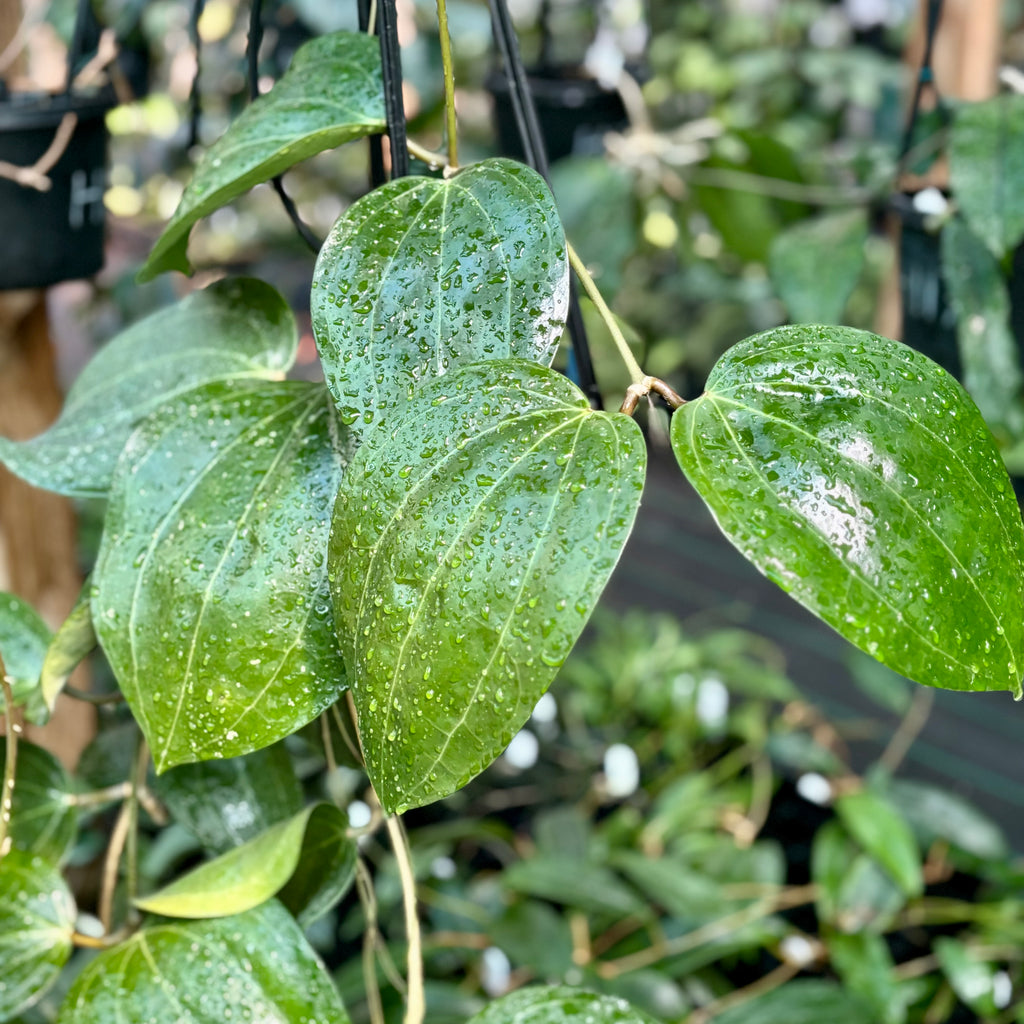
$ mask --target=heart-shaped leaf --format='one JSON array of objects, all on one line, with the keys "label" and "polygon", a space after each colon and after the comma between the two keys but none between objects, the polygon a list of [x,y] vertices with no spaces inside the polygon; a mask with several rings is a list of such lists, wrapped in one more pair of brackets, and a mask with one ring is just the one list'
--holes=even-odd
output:
[{"label": "heart-shaped leaf", "polygon": [[58,1024],[108,1024],[112,1021],[145,1021],[149,1024],[221,1024],[238,1016],[267,1024],[296,1024],[315,1021],[324,1024],[348,1024],[349,1018],[324,967],[306,941],[296,922],[278,902],[272,900],[242,915],[212,920],[182,922],[142,929],[121,945],[100,954],[86,966],[72,987],[58,1015]]},{"label": "heart-shaped leaf", "polygon": [[564,326],[568,300],[568,266],[564,235],[552,195],[543,179],[532,169],[509,160],[494,158],[468,168],[447,180],[407,177],[391,182],[354,203],[333,228],[318,257],[311,299],[313,327],[329,387],[337,400],[343,421],[360,431],[406,400],[417,382],[481,359],[515,357],[550,365]]},{"label": "heart-shaped leaf", "polygon": [[498,360],[472,365],[426,385],[390,428],[370,432],[345,476],[335,509],[329,559],[338,626],[350,673],[369,774],[385,807],[391,812],[436,801],[457,789],[496,758],[530,714],[582,630],[616,562],[632,525],[644,481],[646,454],[640,428],[627,416],[593,412],[580,391],[556,372],[522,360]]},{"label": "heart-shaped leaf", "polygon": [[1014,494],[992,438],[976,408],[959,384],[929,359],[899,343],[851,329],[798,326],[762,333],[734,347],[716,364],[703,395],[673,416],[671,441],[683,471],[711,509],[724,533],[759,569],[852,642],[899,673],[924,684],[955,689],[1009,689],[1019,694],[1024,650],[1024,531]]},{"label": "heart-shaped leaf", "polygon": [[372,37],[361,33],[337,32],[312,39],[297,50],[288,70],[268,93],[258,98],[244,110],[201,158],[174,214],[137,277],[144,282],[169,269],[192,272],[187,256],[188,234],[196,222],[259,184],[278,176],[299,162],[352,140],[383,131],[386,127],[378,42]]},{"label": "heart-shaped leaf", "polygon": [[[63,863],[76,837],[77,831],[77,812],[70,797],[71,783],[67,773],[51,753],[23,739],[18,746],[14,792],[10,814],[9,833],[13,846],[41,857],[58,867]],[[6,756],[6,739],[0,736],[0,764]]]},{"label": "heart-shaped leaf", "polygon": [[256,837],[270,827],[298,813],[303,805],[303,795],[289,752],[279,743],[241,757],[181,765],[166,772],[156,780],[156,791],[176,822],[192,833],[207,850],[222,853]]},{"label": "heart-shaped leaf", "polygon": [[14,848],[0,858],[0,962],[3,966],[0,978],[0,1020],[7,1021],[38,1001],[54,982],[70,956],[76,911],[74,900],[58,869],[45,858]]},{"label": "heart-shaped leaf", "polygon": [[567,986],[534,986],[516,990],[492,1002],[482,1011],[471,1018],[469,1024],[508,1024],[514,1022],[533,1024],[655,1024],[654,1018],[633,1007],[625,1000],[617,996],[605,995]]},{"label": "heart-shaped leaf", "polygon": [[57,700],[73,671],[96,647],[98,643],[93,625],[90,598],[91,582],[87,580],[74,607],[68,617],[54,635],[47,649],[41,669],[39,684],[41,697],[49,713],[53,712]]},{"label": "heart-shaped leaf", "polygon": [[958,206],[976,234],[980,236],[996,256],[1001,257],[1024,239],[1024,198],[1018,185],[1024,175],[1024,96],[1009,93],[980,102],[963,104],[956,112],[950,134],[949,153],[951,186]]},{"label": "heart-shaped leaf", "polygon": [[152,895],[134,901],[140,909],[163,916],[195,919],[222,917],[247,911],[284,890],[282,901],[297,917],[309,907],[318,912],[300,920],[305,926],[335,904],[350,886],[355,874],[356,847],[346,834],[348,823],[346,815],[332,804],[319,803],[278,824],[240,846],[196,868]]},{"label": "heart-shaped leaf", "polygon": [[344,467],[346,434],[336,421],[330,397],[322,384],[254,381],[213,383],[187,394],[150,416],[130,438],[115,475],[94,579],[93,618],[100,641],[124,693],[149,742],[158,772],[185,762],[240,755],[273,743],[306,724],[336,699],[344,687],[344,671],[336,648],[324,559],[331,506]]},{"label": "heart-shaped leaf", "polygon": [[28,603],[13,595],[0,592],[0,653],[16,706],[25,706],[32,721],[45,720],[46,713],[39,687],[40,675],[52,634],[39,615]]},{"label": "heart-shaped leaf", "polygon": [[89,362],[70,391],[60,418],[48,431],[29,441],[18,443],[0,437],[0,459],[13,472],[38,487],[75,497],[106,496],[116,461],[132,430],[146,415],[175,396],[209,381],[237,378],[269,378],[281,376],[294,362],[298,336],[294,319],[285,301],[273,287],[252,278],[221,281],[143,319],[114,338]]}]

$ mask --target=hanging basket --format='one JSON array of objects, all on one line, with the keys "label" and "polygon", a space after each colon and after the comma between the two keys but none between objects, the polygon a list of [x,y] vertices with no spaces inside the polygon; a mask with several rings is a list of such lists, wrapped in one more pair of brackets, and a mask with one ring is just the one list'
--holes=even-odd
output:
[{"label": "hanging basket", "polygon": [[37,288],[94,274],[103,266],[104,243],[107,136],[104,115],[116,102],[111,92],[95,95],[19,93],[8,95],[0,104],[0,159],[17,167],[31,167],[49,148],[65,115],[73,112],[78,119],[67,146],[55,165],[45,174],[52,185],[45,191],[0,177],[0,238],[4,239],[0,267],[0,289]]}]

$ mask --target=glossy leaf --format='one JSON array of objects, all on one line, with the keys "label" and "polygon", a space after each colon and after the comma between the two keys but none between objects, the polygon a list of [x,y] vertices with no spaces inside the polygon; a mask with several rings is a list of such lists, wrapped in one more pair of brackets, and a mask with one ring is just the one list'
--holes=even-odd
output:
[{"label": "glossy leaf", "polygon": [[195,390],[151,415],[131,438],[116,472],[94,579],[93,616],[99,638],[124,694],[149,741],[158,773],[179,763],[240,755],[273,743],[306,724],[336,699],[344,687],[344,673],[334,637],[324,555],[329,527],[329,510],[343,470],[345,433],[334,418],[332,403],[323,385],[281,382],[223,382]]},{"label": "glossy leaf", "polygon": [[1021,369],[1018,346],[1010,325],[1010,297],[1000,264],[984,244],[958,216],[944,226],[941,237],[943,274],[952,307],[956,315],[959,352],[963,370],[963,382],[992,431],[1004,442],[1024,438],[1024,374]]},{"label": "glossy leaf", "polygon": [[404,402],[418,382],[481,359],[515,357],[550,365],[564,326],[568,300],[568,264],[563,232],[550,190],[536,171],[509,160],[494,158],[468,168],[447,180],[407,176],[379,188],[352,205],[332,230],[318,258],[311,299],[313,327],[329,387],[336,398],[343,421],[359,432],[380,419],[382,414]]},{"label": "glossy leaf", "polygon": [[0,438],[0,459],[9,469],[37,487],[76,497],[104,497],[109,489],[113,469],[131,432],[145,416],[167,401],[205,382],[235,378],[269,378],[281,376],[294,362],[298,336],[294,318],[278,291],[256,279],[223,280],[143,319],[109,341],[86,366],[68,394],[61,416],[50,429],[30,441],[18,443]]},{"label": "glossy leaf", "polygon": [[369,774],[387,811],[430,803],[456,790],[496,758],[528,718],[581,632],[619,556],[632,525],[643,484],[646,454],[640,429],[625,415],[593,412],[578,389],[556,372],[522,360],[480,363],[430,383],[391,428],[370,432],[346,473],[335,509],[329,555],[337,622],[351,678]]},{"label": "glossy leaf", "polygon": [[683,471],[711,509],[724,533],[763,573],[858,646],[899,673],[924,684],[956,689],[1009,689],[1019,694],[1024,648],[1024,530],[1013,491],[989,431],[961,386],[926,357],[896,342],[851,329],[798,326],[764,332],[734,347],[716,364],[703,395],[674,414],[671,441]]},{"label": "glossy leaf", "polygon": [[834,982],[815,979],[797,979],[753,999],[746,1000],[715,1016],[715,1024],[818,1024],[880,1024],[870,1008]]},{"label": "glossy leaf", "polygon": [[1008,93],[982,102],[964,104],[957,109],[950,134],[949,151],[951,186],[958,206],[976,234],[980,236],[995,255],[1000,257],[1018,245],[1024,237],[1024,199],[1018,185],[1024,175],[1024,96]]},{"label": "glossy leaf", "polygon": [[33,720],[45,719],[45,709],[39,689],[39,680],[47,648],[51,640],[52,634],[37,612],[28,603],[13,595],[0,592],[0,653],[16,706],[28,706],[28,713]]},{"label": "glossy leaf", "polygon": [[316,154],[361,137],[382,131],[386,128],[378,43],[363,33],[338,32],[313,39],[298,49],[288,70],[269,92],[247,106],[200,160],[176,210],[139,275],[139,280],[146,281],[167,270],[192,271],[187,258],[187,240],[194,223],[261,183],[269,180]]},{"label": "glossy leaf", "polygon": [[[74,842],[77,832],[77,812],[70,798],[71,781],[59,761],[46,750],[23,739],[19,744],[9,830],[12,846],[37,855],[58,867],[62,864]],[[0,763],[4,763],[6,752],[6,739],[0,736]],[[0,861],[0,873],[4,863]]]},{"label": "glossy leaf", "polygon": [[654,1019],[617,996],[599,994],[568,986],[532,986],[514,991],[492,1002],[482,1011],[470,1019],[469,1024],[560,1024],[656,1024]]},{"label": "glossy leaf", "polygon": [[[140,909],[163,916],[195,919],[223,917],[252,909],[288,887],[281,900],[295,915],[312,906],[313,911],[306,924],[331,908],[344,894],[354,878],[356,852],[354,843],[346,835],[348,823],[345,814],[332,804],[321,803],[307,808],[247,842],[198,867],[157,892],[135,901]],[[295,874],[301,863],[301,877]]]},{"label": "glossy leaf", "polygon": [[865,211],[856,210],[851,212],[833,213],[800,221],[776,236],[772,243],[769,256],[769,267],[772,283],[793,323],[840,323],[847,303],[859,279],[865,260],[865,246],[868,234]]},{"label": "glossy leaf", "polygon": [[240,757],[182,765],[166,772],[156,780],[156,791],[176,822],[193,834],[205,848],[216,853],[222,853],[258,836],[272,826],[300,812],[303,805],[303,794],[288,751],[279,743]]},{"label": "glossy leaf", "polygon": [[58,869],[45,858],[14,848],[0,859],[0,1014],[0,1020],[8,1020],[39,1000],[56,980],[71,953],[76,908],[71,894]]},{"label": "glossy leaf", "polygon": [[41,697],[48,711],[52,713],[58,698],[73,671],[96,647],[98,643],[92,620],[90,596],[91,583],[88,579],[75,605],[68,617],[54,635],[47,649],[41,668],[39,687]]},{"label": "glossy leaf", "polygon": [[272,901],[244,914],[218,920],[183,922],[147,928],[92,960],[77,979],[58,1014],[57,1024],[106,1024],[120,1020],[145,1021],[149,1024],[222,1024],[238,1015],[266,1024],[348,1024],[349,1019],[325,969],[304,938],[297,924],[281,905]]},{"label": "glossy leaf", "polygon": [[920,854],[912,832],[907,824],[889,802],[879,794],[866,790],[842,795],[834,802],[837,814],[855,840],[877,861],[908,896],[919,896],[924,888]]}]

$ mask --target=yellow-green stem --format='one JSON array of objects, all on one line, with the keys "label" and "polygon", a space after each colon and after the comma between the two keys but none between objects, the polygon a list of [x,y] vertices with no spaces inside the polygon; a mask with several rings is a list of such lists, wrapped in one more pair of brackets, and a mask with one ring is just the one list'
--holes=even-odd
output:
[{"label": "yellow-green stem", "polygon": [[567,243],[568,254],[570,263],[588,296],[594,304],[605,323],[634,384],[640,384],[645,380],[645,375],[632,353],[615,318],[581,259],[573,247]]},{"label": "yellow-green stem", "polygon": [[407,965],[407,979],[408,991],[404,1024],[422,1024],[425,1013],[422,943],[417,907],[416,886],[408,840],[400,818],[396,816],[389,816],[385,821],[397,863],[402,888],[408,946]]},{"label": "yellow-green stem", "polygon": [[11,846],[8,834],[13,802],[17,758],[18,728],[15,718],[13,693],[6,675],[6,667],[0,656],[0,686],[2,686],[4,706],[4,716],[6,727],[6,753],[2,787],[0,791],[0,860],[5,856]]},{"label": "yellow-green stem", "polygon": [[458,168],[457,147],[457,129],[455,103],[453,63],[446,5],[446,0],[436,0],[439,25],[439,33],[444,79],[444,89],[446,116],[448,167],[452,169]]}]

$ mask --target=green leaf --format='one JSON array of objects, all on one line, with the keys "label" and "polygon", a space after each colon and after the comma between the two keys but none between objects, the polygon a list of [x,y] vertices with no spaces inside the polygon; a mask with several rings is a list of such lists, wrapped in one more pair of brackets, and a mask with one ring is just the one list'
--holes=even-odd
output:
[{"label": "green leaf", "polygon": [[715,1024],[821,1024],[826,1021],[830,1024],[878,1024],[878,1020],[870,1009],[834,982],[815,979],[797,979],[780,987],[730,1008],[715,1017]]},{"label": "green leaf", "polygon": [[[59,867],[65,860],[77,836],[77,812],[70,799],[71,781],[59,760],[42,748],[23,739],[18,744],[15,785],[10,816],[9,835],[14,847],[39,856]],[[0,764],[4,763],[6,752],[6,739],[0,736]],[[0,873],[4,864],[0,860]]]},{"label": "green leaf", "polygon": [[202,156],[175,212],[139,274],[139,281],[146,281],[169,269],[192,272],[187,257],[188,235],[194,223],[253,188],[318,153],[362,137],[382,131],[386,128],[378,41],[362,33],[340,32],[313,39],[298,49],[288,70],[268,93],[253,101]]},{"label": "green leaf", "polygon": [[622,850],[615,854],[612,865],[623,872],[629,879],[649,900],[665,909],[671,916],[691,921],[707,920],[721,916],[737,909],[743,902],[726,896],[716,879],[683,863],[679,858],[669,855],[654,859],[638,851]]},{"label": "green leaf", "polygon": [[998,261],[961,218],[955,217],[946,224],[941,235],[943,277],[949,292],[949,300],[956,315],[958,344],[963,371],[963,382],[992,431],[1004,442],[1024,438],[1024,402],[1021,397],[1024,380],[1019,360],[1018,345],[1010,325],[1010,299],[1005,278]]},{"label": "green leaf", "polygon": [[594,412],[576,387],[554,371],[520,360],[497,360],[470,366],[427,385],[390,428],[371,432],[349,467],[335,509],[328,556],[338,625],[353,688],[369,775],[388,812],[433,802],[455,791],[496,758],[527,719],[582,630],[620,554],[635,517],[645,474],[646,453],[639,427],[625,415]]},{"label": "green leaf", "polygon": [[713,369],[704,395],[680,409],[672,420],[672,443],[681,466],[733,544],[767,576],[856,645],[901,674],[925,684],[955,689],[1010,689],[1019,695],[1024,644],[1024,531],[1013,491],[989,431],[961,386],[927,358],[901,344],[853,329],[796,326],[758,334],[728,351]]},{"label": "green leaf", "polygon": [[14,848],[0,859],[0,962],[3,966],[0,976],[0,1020],[6,1021],[38,1001],[56,980],[72,951],[72,935],[76,913],[75,903],[58,869],[43,857]]},{"label": "green leaf", "polygon": [[906,904],[906,894],[873,856],[865,853],[856,855],[843,876],[836,892],[834,923],[839,930],[850,933],[865,931],[880,934],[892,928],[895,916]]},{"label": "green leaf", "polygon": [[[342,897],[354,878],[356,852],[354,843],[346,837],[347,816],[333,804],[319,803],[274,826],[249,841],[196,868],[155,893],[134,901],[141,910],[169,917],[204,919],[222,917],[250,910],[287,888],[289,892],[282,895],[282,902],[296,915],[311,905],[317,910],[303,923],[307,924],[319,917]],[[301,863],[302,874],[293,879]]]},{"label": "green leaf", "polygon": [[175,821],[193,834],[206,849],[222,853],[258,836],[270,827],[298,813],[303,807],[303,794],[288,751],[279,743],[240,757],[182,765],[169,770],[156,780],[156,793],[166,805]]},{"label": "green leaf", "polygon": [[632,915],[650,919],[652,914],[646,903],[605,866],[552,855],[545,857],[537,856],[517,862],[503,871],[501,877],[501,884],[510,890],[594,913],[601,913],[621,917]]},{"label": "green leaf", "polygon": [[985,101],[961,105],[955,114],[949,140],[950,183],[957,204],[973,230],[998,258],[1017,246],[1024,237],[1024,199],[1018,186],[1024,175],[1024,96],[1009,93]]},{"label": "green leaf", "polygon": [[61,416],[50,429],[30,441],[19,443],[0,438],[0,459],[11,471],[36,486],[72,497],[106,497],[115,465],[131,432],[146,415],[174,397],[206,382],[242,377],[269,378],[281,376],[294,362],[298,337],[295,321],[285,301],[275,289],[259,280],[242,278],[221,281],[145,318],[114,337],[87,365],[68,394]]},{"label": "green leaf", "polygon": [[603,995],[567,986],[534,986],[516,990],[492,1002],[483,1010],[470,1019],[469,1024],[587,1024],[656,1024],[654,1019],[617,996]]},{"label": "green leaf", "polygon": [[277,741],[313,719],[344,690],[344,669],[336,649],[324,560],[330,508],[343,468],[347,441],[323,384],[255,381],[212,383],[181,397],[150,416],[131,437],[115,476],[94,578],[93,616],[98,636],[124,694],[149,741],[158,773],[180,763],[244,754]]},{"label": "green leaf", "polygon": [[525,967],[541,978],[561,978],[574,967],[572,933],[566,917],[554,911],[547,903],[536,900],[528,900],[513,905],[491,924],[488,932],[492,943],[502,949],[515,967]]},{"label": "green leaf", "polygon": [[835,802],[835,809],[840,819],[854,839],[881,865],[908,896],[919,896],[923,891],[924,885],[919,851],[913,832],[889,801],[877,793],[866,790],[841,795]]},{"label": "green leaf", "polygon": [[45,710],[39,688],[40,674],[52,634],[37,612],[26,602],[11,594],[0,592],[0,655],[3,659],[5,674],[12,690],[15,706],[27,706],[31,720],[45,720]]},{"label": "green leaf", "polygon": [[359,432],[407,399],[418,382],[481,359],[516,357],[550,365],[562,333],[568,304],[568,265],[563,230],[549,189],[534,170],[509,160],[494,158],[468,168],[447,180],[407,176],[379,188],[352,205],[334,227],[318,258],[311,299],[313,326],[327,382],[338,403],[343,421]]},{"label": "green leaf", "polygon": [[829,935],[827,941],[830,962],[847,988],[871,1006],[879,1024],[902,1024],[906,1019],[906,1005],[899,997],[897,981],[893,973],[893,960],[886,939],[874,933],[840,934]]},{"label": "green leaf", "polygon": [[937,937],[934,943],[934,951],[945,975],[958,998],[981,1017],[990,1018],[998,1012],[993,996],[993,986],[995,971],[993,965],[972,955],[962,943],[950,937]]},{"label": "green leaf", "polygon": [[78,978],[58,1014],[58,1024],[106,1024],[117,1020],[145,1021],[149,1024],[222,1024],[239,1013],[263,1024],[303,1024],[315,1021],[324,1024],[348,1024],[348,1017],[324,967],[306,941],[296,923],[281,905],[272,901],[242,915],[209,921],[182,922],[147,928],[92,960]]},{"label": "green leaf", "polygon": [[90,592],[92,582],[87,580],[70,614],[54,635],[47,649],[41,668],[39,685],[41,697],[49,712],[53,712],[57,700],[73,671],[96,647],[98,642],[92,620]]},{"label": "green leaf", "polygon": [[847,302],[859,279],[865,260],[865,245],[868,235],[866,214],[861,210],[823,215],[801,221],[777,235],[772,243],[769,256],[769,269],[772,282],[792,321],[808,323],[841,323]]}]

